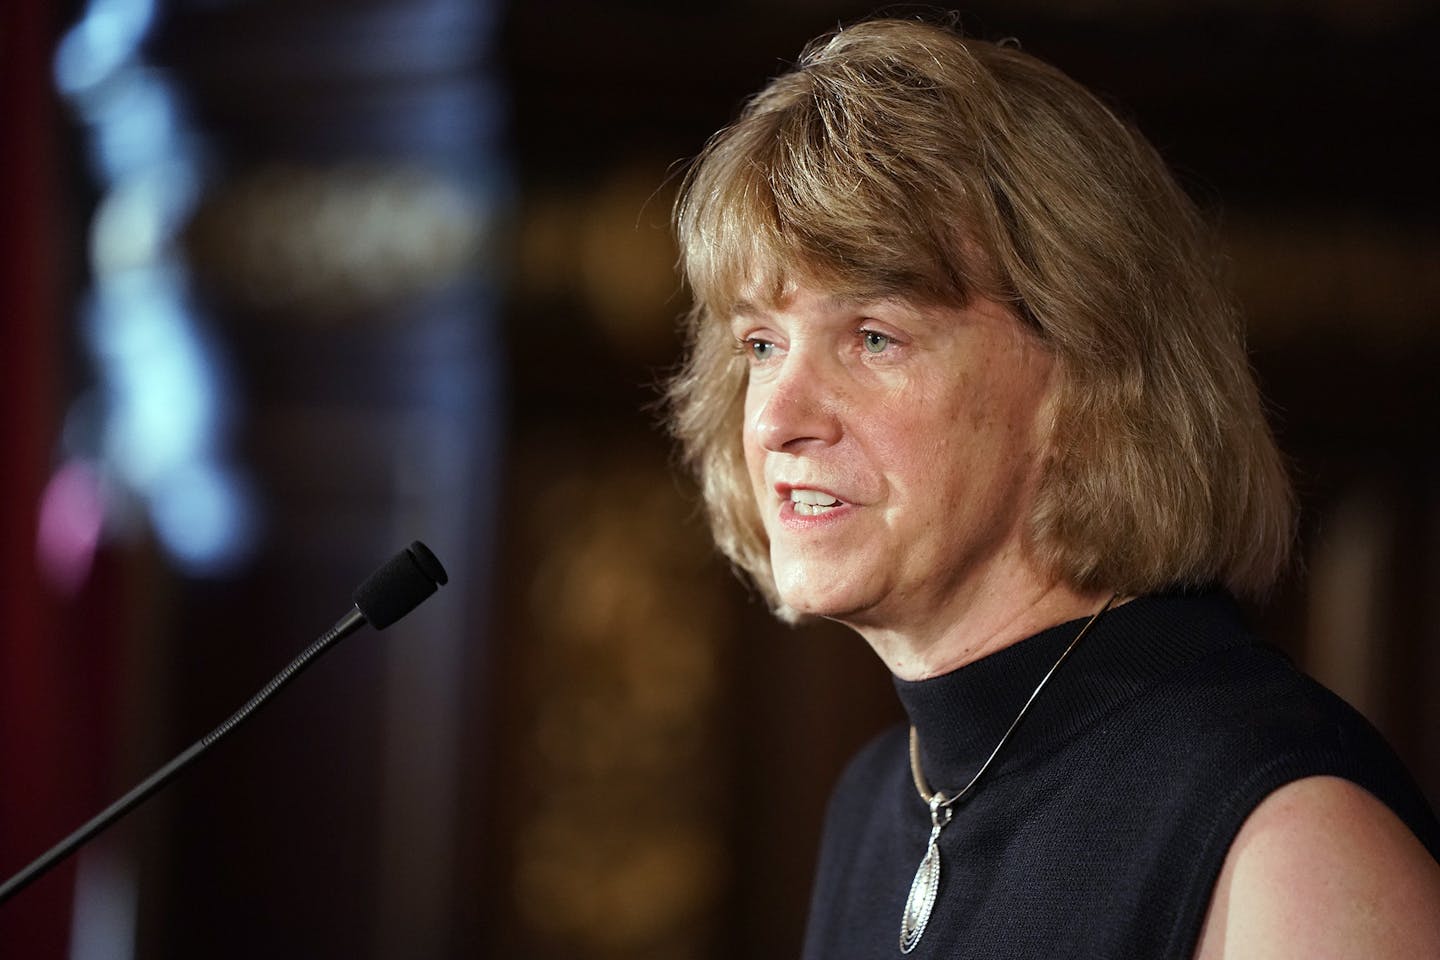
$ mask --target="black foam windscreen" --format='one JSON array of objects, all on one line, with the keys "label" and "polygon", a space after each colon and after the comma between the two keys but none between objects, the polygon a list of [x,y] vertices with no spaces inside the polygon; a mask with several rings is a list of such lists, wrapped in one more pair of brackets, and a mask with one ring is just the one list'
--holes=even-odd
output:
[{"label": "black foam windscreen", "polygon": [[377,630],[384,629],[402,618],[448,581],[447,573],[435,555],[420,541],[415,541],[377,570],[358,587],[353,596],[354,603],[369,624]]}]

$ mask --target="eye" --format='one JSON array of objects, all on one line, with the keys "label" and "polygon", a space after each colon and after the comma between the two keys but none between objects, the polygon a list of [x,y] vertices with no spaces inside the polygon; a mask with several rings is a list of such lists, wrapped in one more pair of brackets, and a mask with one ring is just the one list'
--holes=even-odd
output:
[{"label": "eye", "polygon": [[863,330],[862,337],[865,351],[870,354],[880,354],[886,351],[893,343],[892,338],[885,334],[871,330]]},{"label": "eye", "polygon": [[747,354],[752,361],[765,361],[771,358],[776,350],[773,342],[754,337],[747,338],[737,338],[739,347],[742,352]]}]

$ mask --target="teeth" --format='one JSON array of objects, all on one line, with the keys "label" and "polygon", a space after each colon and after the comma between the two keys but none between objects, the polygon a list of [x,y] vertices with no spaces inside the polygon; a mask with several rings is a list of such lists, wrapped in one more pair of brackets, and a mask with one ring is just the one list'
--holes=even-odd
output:
[{"label": "teeth", "polygon": [[835,497],[819,491],[807,489],[792,489],[790,496],[796,514],[802,516],[814,516],[836,507],[840,503]]}]

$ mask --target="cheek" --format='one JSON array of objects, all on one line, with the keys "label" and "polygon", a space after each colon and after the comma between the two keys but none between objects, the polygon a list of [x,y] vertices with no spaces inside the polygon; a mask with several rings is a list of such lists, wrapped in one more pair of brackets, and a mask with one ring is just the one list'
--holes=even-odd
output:
[{"label": "cheek", "polygon": [[755,446],[755,432],[754,428],[760,404],[753,391],[747,389],[744,395],[742,410],[742,418],[740,426],[743,443],[748,455],[750,450]]},{"label": "cheek", "polygon": [[908,419],[887,436],[876,438],[891,463],[904,463],[914,492],[921,492],[934,506],[938,515],[954,519],[1002,510],[1004,503],[1026,486],[1034,463],[1034,408],[1029,391],[1012,382],[993,382],[983,377],[962,377],[957,389],[932,398],[920,407],[930,414],[916,419],[913,406]]},{"label": "cheek", "polygon": [[745,396],[742,412],[742,417],[740,426],[742,445],[748,462],[759,448],[754,427],[758,406],[748,391]]},{"label": "cheek", "polygon": [[957,455],[973,470],[975,492],[989,500],[988,509],[1009,511],[1007,504],[1019,505],[1028,500],[1040,464],[1043,432],[1039,423],[1043,393],[1033,376],[1018,376],[1013,380],[997,384],[987,398],[987,411],[976,420],[972,445]]},{"label": "cheek", "polygon": [[752,408],[751,396],[747,393],[744,407],[741,431],[742,448],[746,471],[754,491],[758,494],[764,483],[763,476],[765,457],[765,451],[759,442],[754,426],[757,410]]},{"label": "cheek", "polygon": [[745,460],[745,471],[752,493],[758,501],[762,489],[764,485],[764,459],[760,452],[752,445],[747,443],[744,448]]}]

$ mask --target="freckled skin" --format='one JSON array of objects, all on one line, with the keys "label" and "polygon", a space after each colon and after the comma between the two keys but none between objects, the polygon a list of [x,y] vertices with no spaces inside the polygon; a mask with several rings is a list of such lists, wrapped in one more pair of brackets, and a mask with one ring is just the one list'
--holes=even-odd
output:
[{"label": "freckled skin", "polygon": [[1384,960],[1440,956],[1440,866],[1392,811],[1355,784],[1329,777],[1313,777],[1287,784],[1262,802],[1247,819],[1229,850],[1214,892],[1195,955],[1196,960],[1268,960],[1315,957]]},{"label": "freckled skin", "polygon": [[[1077,596],[1034,569],[1022,548],[1022,532],[1046,438],[1040,420],[1050,388],[1053,360],[1043,345],[1000,305],[978,299],[965,307],[922,307],[902,301],[846,302],[805,287],[793,287],[777,304],[741,309],[732,330],[751,352],[743,438],[748,471],[770,543],[775,582],[782,598],[798,611],[837,619],[858,629],[900,676],[923,675],[946,669],[1020,638],[1034,614],[1061,620],[1093,611],[1094,598]],[[845,503],[813,524],[788,524],[777,483],[824,489]],[[867,350],[866,333],[881,334],[879,351]]]}]

